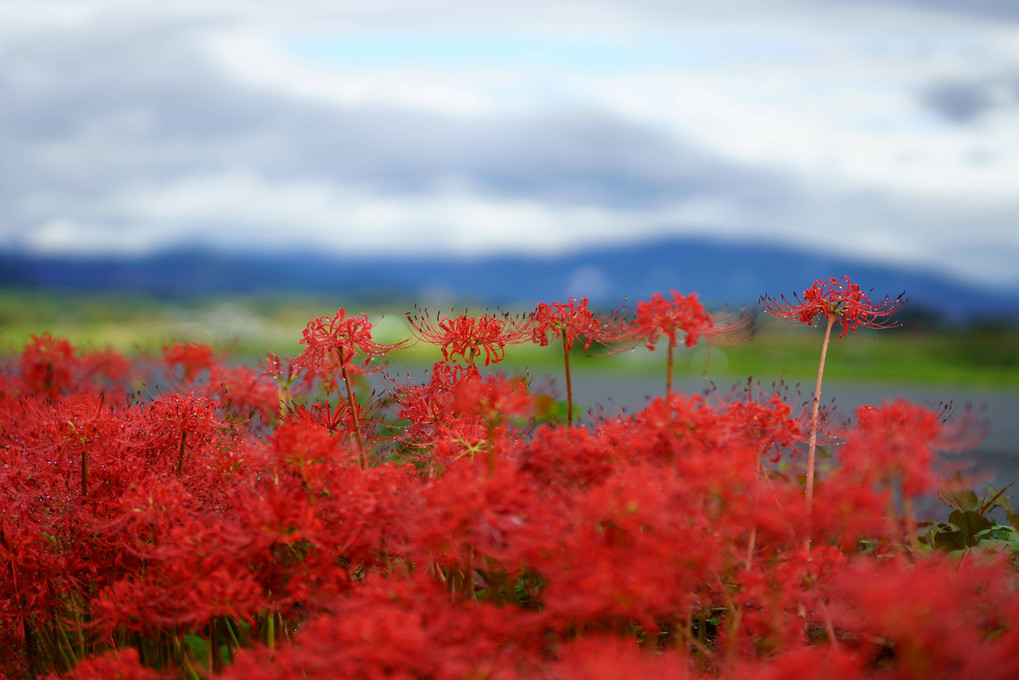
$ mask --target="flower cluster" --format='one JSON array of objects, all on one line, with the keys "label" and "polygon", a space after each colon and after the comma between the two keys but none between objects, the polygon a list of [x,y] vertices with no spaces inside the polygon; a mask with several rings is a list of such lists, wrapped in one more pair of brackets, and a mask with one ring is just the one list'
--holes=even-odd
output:
[{"label": "flower cluster", "polygon": [[[701,396],[672,393],[652,399],[637,412],[609,414],[575,427],[540,418],[540,398],[524,378],[484,373],[475,359],[498,362],[512,343],[551,337],[597,342],[607,325],[582,300],[542,307],[533,317],[411,318],[417,338],[441,345],[443,355],[422,383],[396,381],[382,398],[331,402],[329,391],[294,393],[283,410],[273,377],[229,369],[204,346],[170,346],[154,365],[76,349],[64,340],[35,337],[0,373],[0,677],[89,678],[217,677],[232,680],[351,677],[512,678],[660,677],[665,678],[1007,678],[1019,676],[1019,581],[1013,564],[1019,543],[1015,527],[986,519],[990,508],[1008,508],[1000,495],[984,502],[958,489],[942,494],[954,508],[949,524],[925,527],[913,522],[907,505],[933,489],[942,454],[971,441],[940,412],[901,401],[866,407],[837,434],[842,443],[819,475],[819,501],[812,508],[803,493],[800,447],[813,419],[780,388]],[[341,312],[308,324],[303,354],[292,362],[271,359],[269,369],[285,383],[285,371],[341,372],[396,347],[372,342],[366,320]],[[739,339],[749,327],[743,314],[712,318],[692,295],[638,306],[640,332],[691,342],[723,326]],[[163,390],[132,395],[127,386],[161,368]],[[849,314],[849,303],[827,301],[829,313]],[[849,324],[870,322],[861,307]]]}]

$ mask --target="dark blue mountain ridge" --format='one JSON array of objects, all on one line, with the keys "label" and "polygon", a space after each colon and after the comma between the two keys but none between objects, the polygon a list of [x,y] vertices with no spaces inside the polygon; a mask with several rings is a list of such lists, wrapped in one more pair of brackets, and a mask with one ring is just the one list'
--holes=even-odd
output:
[{"label": "dark blue mountain ridge", "polygon": [[878,298],[906,291],[912,305],[952,319],[993,316],[1019,317],[1019,290],[993,289],[951,279],[933,272],[873,263],[834,254],[775,245],[684,238],[596,248],[555,256],[503,255],[468,259],[453,257],[374,257],[331,255],[309,252],[259,253],[220,252],[194,248],[168,251],[137,258],[112,257],[66,257],[0,253],[0,286],[103,292],[129,292],[159,296],[200,296],[220,293],[319,294],[365,300],[434,303],[437,299],[508,306],[532,306],[540,301],[563,300],[570,295],[587,296],[596,304],[610,307],[647,298],[655,292],[696,292],[709,306],[755,304],[762,294],[791,296],[810,286],[816,279],[846,275]]}]

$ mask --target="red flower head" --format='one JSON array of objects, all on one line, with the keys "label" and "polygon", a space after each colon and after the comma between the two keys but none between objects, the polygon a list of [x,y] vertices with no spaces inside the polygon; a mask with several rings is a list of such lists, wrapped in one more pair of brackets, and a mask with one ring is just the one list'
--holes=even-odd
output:
[{"label": "red flower head", "polygon": [[712,320],[703,306],[698,300],[696,293],[684,297],[673,289],[671,301],[656,292],[649,301],[642,301],[637,303],[633,332],[636,338],[642,339],[650,349],[654,349],[654,345],[663,333],[669,340],[671,345],[677,345],[677,332],[682,332],[685,336],[685,343],[688,348],[695,345],[700,335],[712,326]]},{"label": "red flower head", "polygon": [[601,331],[605,331],[605,320],[597,318],[588,308],[588,298],[578,299],[570,296],[568,303],[555,302],[550,305],[546,303],[539,303],[534,315],[534,326],[532,332],[532,341],[543,346],[548,345],[550,333],[553,338],[563,337],[565,349],[571,349],[578,336],[584,340],[584,350],[589,349],[593,341],[597,339]]},{"label": "red flower head", "polygon": [[167,370],[171,372],[178,366],[182,367],[182,376],[185,383],[193,383],[201,372],[210,370],[217,365],[218,361],[212,348],[207,344],[191,342],[182,343],[178,342],[171,345],[164,345],[162,361],[166,366]]},{"label": "red flower head", "polygon": [[467,363],[473,364],[476,357],[485,352],[485,365],[499,362],[505,357],[505,345],[523,343],[530,337],[533,315],[520,316],[503,313],[498,317],[485,313],[479,317],[469,317],[465,314],[455,318],[443,317],[430,318],[426,313],[413,315],[408,313],[407,317],[415,335],[424,342],[440,345],[444,361],[454,360],[458,355]]},{"label": "red flower head", "polygon": [[319,317],[310,322],[304,330],[300,342],[307,349],[292,362],[298,367],[314,371],[333,369],[343,367],[350,369],[354,360],[359,358],[366,366],[372,357],[384,354],[403,345],[402,343],[388,345],[374,342],[371,337],[372,325],[365,314],[347,317],[344,308],[340,308],[333,318]]},{"label": "red flower head", "polygon": [[890,316],[901,309],[908,302],[903,293],[893,299],[888,296],[874,303],[856,284],[852,284],[847,276],[843,276],[841,281],[833,277],[826,280],[818,279],[811,288],[804,291],[802,301],[794,293],[795,303],[788,301],[783,295],[779,301],[766,295],[761,297],[760,306],[770,315],[788,322],[810,324],[821,314],[827,321],[832,319],[842,325],[841,338],[850,331],[854,331],[861,325],[870,328],[888,328],[900,325],[891,321]]}]

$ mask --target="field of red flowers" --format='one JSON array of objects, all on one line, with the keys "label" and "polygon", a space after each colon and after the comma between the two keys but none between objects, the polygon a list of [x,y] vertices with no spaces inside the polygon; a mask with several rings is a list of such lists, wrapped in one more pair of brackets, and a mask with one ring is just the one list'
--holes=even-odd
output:
[{"label": "field of red flowers", "polygon": [[[823,322],[825,335],[815,399],[799,406],[780,388],[690,396],[672,390],[672,358],[675,347],[749,341],[755,318],[747,311],[708,312],[693,295],[660,296],[599,317],[580,299],[540,306],[531,314],[408,314],[414,341],[436,344],[438,360],[425,380],[387,376],[388,389],[371,394],[364,376],[403,346],[376,343],[368,317],[340,311],[309,322],[296,358],[269,356],[259,368],[231,365],[203,344],[168,344],[160,356],[127,358],[111,351],[82,350],[48,334],[36,337],[0,367],[0,678],[465,678],[1019,678],[1019,538],[1007,496],[989,490],[979,497],[958,477],[944,481],[945,454],[962,452],[980,439],[974,417],[897,402],[861,407],[849,423],[829,417],[818,396],[831,329],[888,328],[904,299],[872,300],[847,279],[818,281],[795,300],[762,298],[764,312],[797,323]],[[571,349],[592,344],[665,346],[665,392],[638,412],[574,414],[569,365]],[[514,344],[530,342],[562,348],[566,399],[539,393],[524,376],[504,375],[497,365]],[[936,493],[945,503],[946,522],[918,522],[913,504]]]}]

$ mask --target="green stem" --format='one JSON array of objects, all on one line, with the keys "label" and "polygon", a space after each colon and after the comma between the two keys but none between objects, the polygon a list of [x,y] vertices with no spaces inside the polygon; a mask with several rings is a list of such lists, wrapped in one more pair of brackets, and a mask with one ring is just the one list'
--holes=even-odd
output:
[{"label": "green stem", "polygon": [[[240,641],[240,637],[235,629],[236,625],[230,618],[224,618],[222,621],[225,629],[230,639],[230,643],[234,649],[238,649],[242,646]],[[227,650],[230,651],[229,645]]]},{"label": "green stem", "polygon": [[903,509],[905,525],[905,529],[908,543],[914,554],[919,554],[919,544],[917,536],[917,527],[912,507],[911,499],[907,498],[901,491],[901,482],[900,485],[900,492],[903,498]]},{"label": "green stem", "polygon": [[176,470],[176,475],[178,478],[182,476],[183,471],[184,457],[186,445],[186,430],[182,429],[179,449],[179,453]]},{"label": "green stem", "polygon": [[348,405],[350,411],[355,441],[358,449],[360,467],[364,470],[367,466],[367,462],[363,444],[360,436],[359,421],[357,413],[356,403],[351,385],[351,380],[345,365],[341,350],[341,370],[346,389]]},{"label": "green stem", "polygon": [[495,439],[496,426],[495,422],[490,419],[486,425],[486,458],[488,478],[494,476],[496,469],[496,462]]},{"label": "green stem", "polygon": [[210,621],[210,635],[209,666],[210,677],[222,671],[222,658],[220,652],[220,636],[218,620],[214,618]]},{"label": "green stem", "polygon": [[190,661],[186,652],[181,644],[179,636],[175,634],[173,638],[173,643],[174,649],[183,666],[184,673],[188,680],[201,680],[201,677],[194,668]]},{"label": "green stem", "polygon": [[671,397],[673,378],[674,354],[675,340],[670,337],[667,351],[666,388],[666,399]]},{"label": "green stem", "polygon": [[573,412],[572,389],[571,374],[569,358],[569,349],[566,335],[564,331],[562,338],[564,356],[565,378],[567,397],[567,423],[568,427],[572,427],[573,423]]},{"label": "green stem", "polygon": [[81,487],[81,496],[83,497],[87,496],[88,484],[88,453],[87,449],[83,449],[81,453],[80,465]]},{"label": "green stem", "polygon": [[[814,488],[815,458],[819,413],[820,397],[823,373],[831,331],[836,318],[835,313],[827,316],[827,324],[823,341],[815,390],[813,399],[808,448],[808,453],[806,487],[805,495],[806,499],[808,516],[812,515]],[[810,541],[808,537],[808,547]]]}]

